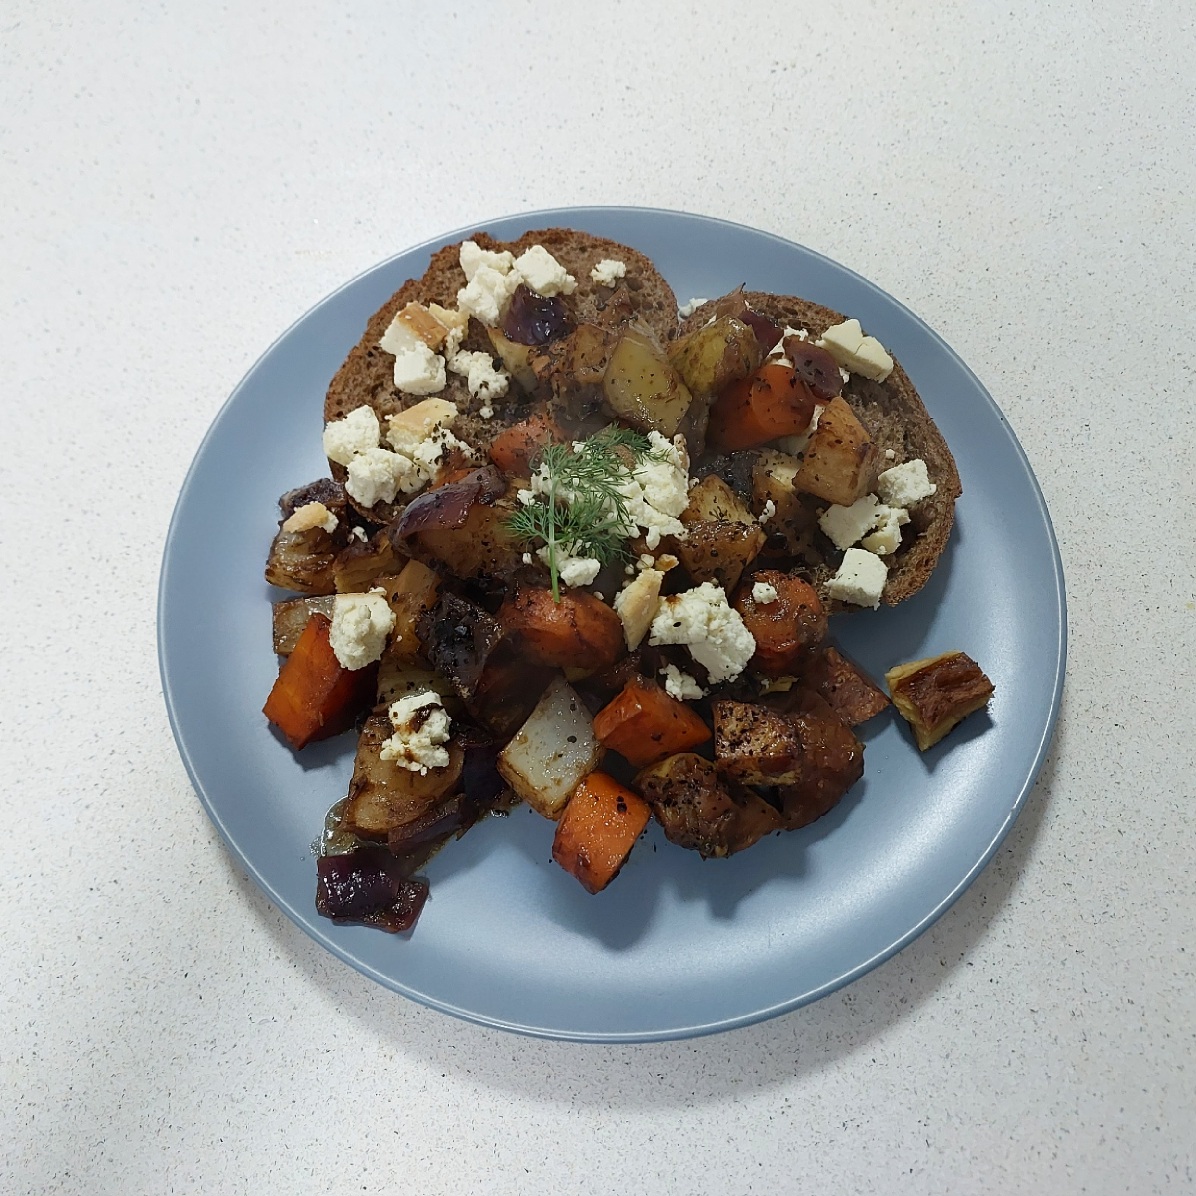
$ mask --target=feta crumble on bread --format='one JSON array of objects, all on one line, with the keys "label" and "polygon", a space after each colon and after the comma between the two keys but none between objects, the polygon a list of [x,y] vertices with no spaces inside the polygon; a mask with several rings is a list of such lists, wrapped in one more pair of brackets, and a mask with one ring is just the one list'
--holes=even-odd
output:
[{"label": "feta crumble on bread", "polygon": [[326,425],[323,436],[324,450],[330,460],[345,467],[347,474],[345,489],[350,496],[367,508],[375,506],[378,502],[393,502],[398,493],[414,493],[431,480],[448,450],[456,450],[468,457],[473,457],[473,450],[447,430],[457,415],[456,405],[446,400],[430,398],[388,418],[387,438],[392,448],[381,445],[381,430],[376,414],[367,404],[357,408],[343,418]]},{"label": "feta crumble on bread", "polygon": [[887,579],[887,566],[879,556],[861,548],[847,548],[838,572],[826,583],[826,591],[829,597],[854,605],[877,608]]},{"label": "feta crumble on bread", "polygon": [[849,319],[827,329],[815,343],[819,347],[827,350],[839,366],[877,382],[884,381],[892,371],[895,363],[878,339],[864,335],[859,319]]},{"label": "feta crumble on bread", "polygon": [[918,457],[886,470],[880,474],[877,484],[877,490],[882,499],[891,506],[908,508],[936,492],[938,486],[930,481],[925,461]]},{"label": "feta crumble on bread", "polygon": [[613,287],[618,281],[626,276],[627,270],[626,264],[620,260],[614,259],[602,259],[591,269],[590,276],[593,282],[603,286]]}]

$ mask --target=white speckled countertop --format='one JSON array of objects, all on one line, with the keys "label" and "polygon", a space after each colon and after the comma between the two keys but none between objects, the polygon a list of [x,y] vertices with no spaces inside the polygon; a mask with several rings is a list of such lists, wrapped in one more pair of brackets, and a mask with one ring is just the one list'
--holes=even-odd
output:
[{"label": "white speckled countertop", "polygon": [[[427,6],[297,0],[254,6],[9,1],[0,15],[0,398],[6,509],[0,537],[4,634],[0,772],[10,843],[0,881],[4,960],[0,975],[0,1190],[17,1193],[348,1192],[952,1193],[1192,1191],[1196,1156],[1195,616],[1191,513],[1196,505],[1196,183],[1193,13],[1183,4],[934,2],[710,7],[682,4]],[[459,1022],[395,996],[349,969],[296,930],[238,870],[196,800],[170,734],[156,670],[155,597],[164,536],[178,489],[207,426],[260,351],[312,303],[375,262],[439,232],[508,212],[577,203],[642,204],[717,215],[787,236],[854,268],[909,305],[960,352],[1003,408],[1028,453],[1051,508],[1068,578],[1071,641],[1067,691],[1052,754],[1020,820],[981,878],[927,934],[858,983],[792,1015],[706,1040],[600,1048],[533,1041]]]}]

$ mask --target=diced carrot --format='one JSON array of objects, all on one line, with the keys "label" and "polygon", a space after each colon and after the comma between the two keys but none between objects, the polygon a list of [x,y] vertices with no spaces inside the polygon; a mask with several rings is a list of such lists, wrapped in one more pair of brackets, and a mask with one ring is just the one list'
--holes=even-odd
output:
[{"label": "diced carrot", "polygon": [[324,614],[314,613],[308,621],[294,649],[284,662],[263,709],[267,719],[278,727],[294,749],[299,750],[311,741],[329,737],[349,728],[357,717],[372,704],[376,685],[377,665],[349,671],[338,660],[331,646],[329,636],[331,621]]},{"label": "diced carrot", "polygon": [[636,677],[627,682],[624,688],[594,719],[594,732],[603,745],[619,753],[633,765],[641,769],[667,756],[688,750],[711,739],[712,732],[696,713],[652,682]]},{"label": "diced carrot", "polygon": [[530,460],[541,448],[561,438],[560,430],[548,414],[536,414],[525,420],[513,425],[497,435],[491,445],[488,453],[495,465],[508,477],[527,477],[530,473]]},{"label": "diced carrot", "polygon": [[557,826],[552,852],[554,860],[577,879],[592,894],[604,889],[617,874],[649,821],[650,807],[643,799],[603,772],[594,772],[585,778],[574,791]]},{"label": "diced carrot", "polygon": [[716,400],[711,410],[708,431],[708,441],[717,451],[728,452],[755,447],[782,436],[802,433],[808,428],[816,405],[815,395],[790,366],[766,363],[753,374],[727,388]]},{"label": "diced carrot", "polygon": [[[827,616],[816,590],[799,576],[765,569],[742,582],[731,602],[756,642],[756,650],[750,662],[751,668],[767,677],[776,678],[796,672],[827,633]],[[775,589],[777,597],[766,604],[756,600],[752,594],[756,583],[767,583]]]},{"label": "diced carrot", "polygon": [[567,590],[562,587],[557,601],[547,589],[522,588],[500,608],[498,619],[502,625],[518,634],[526,658],[533,663],[562,668],[578,668],[593,672],[609,667],[626,651],[621,620],[612,608],[585,590]]}]

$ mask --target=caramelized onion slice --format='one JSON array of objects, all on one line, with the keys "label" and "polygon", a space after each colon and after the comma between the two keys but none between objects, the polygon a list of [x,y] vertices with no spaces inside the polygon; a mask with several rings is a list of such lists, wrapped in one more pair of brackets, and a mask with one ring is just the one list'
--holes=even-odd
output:
[{"label": "caramelized onion slice", "polygon": [[317,861],[317,912],[340,924],[362,924],[395,933],[412,929],[428,896],[428,883],[406,876],[403,862],[381,847],[362,846],[345,855],[322,856]]},{"label": "caramelized onion slice", "polygon": [[521,284],[514,292],[502,321],[502,331],[511,340],[524,345],[540,346],[568,335],[574,327],[563,302],[559,296],[546,297],[536,294]]},{"label": "caramelized onion slice", "polygon": [[500,472],[494,466],[487,466],[472,471],[458,480],[425,492],[413,499],[387,530],[393,544],[397,544],[419,532],[434,530],[455,530],[464,526],[471,510],[478,503],[491,505],[506,492],[506,484]]}]

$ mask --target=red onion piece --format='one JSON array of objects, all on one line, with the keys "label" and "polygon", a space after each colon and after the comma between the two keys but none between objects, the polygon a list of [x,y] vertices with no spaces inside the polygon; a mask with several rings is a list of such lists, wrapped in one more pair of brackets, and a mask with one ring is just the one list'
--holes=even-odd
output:
[{"label": "red onion piece", "polygon": [[542,345],[566,335],[574,329],[561,297],[546,297],[536,294],[521,284],[514,293],[502,320],[502,331],[511,340],[524,345]]},{"label": "red onion piece", "polygon": [[359,923],[395,933],[412,929],[429,894],[426,881],[412,879],[405,875],[403,863],[382,847],[362,846],[345,855],[325,856],[317,860],[317,912],[337,923]]},{"label": "red onion piece", "polygon": [[421,494],[412,500],[389,528],[390,540],[396,544],[419,532],[430,530],[454,530],[464,525],[473,506],[479,503],[490,505],[505,493],[506,485],[501,473],[492,465],[469,472],[465,477]]},{"label": "red onion piece", "polygon": [[798,337],[790,336],[785,339],[784,351],[798,375],[820,401],[828,401],[842,392],[843,380],[837,363],[828,351]]}]

